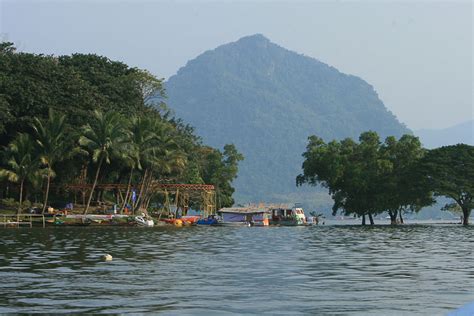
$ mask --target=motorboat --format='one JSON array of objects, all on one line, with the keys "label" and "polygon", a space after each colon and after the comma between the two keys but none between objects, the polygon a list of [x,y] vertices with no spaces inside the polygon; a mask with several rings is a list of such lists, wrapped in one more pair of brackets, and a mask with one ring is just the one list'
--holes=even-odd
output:
[{"label": "motorboat", "polygon": [[135,222],[136,220],[138,226],[145,227],[153,227],[154,225],[154,221],[152,219],[142,216],[136,216],[135,218]]}]

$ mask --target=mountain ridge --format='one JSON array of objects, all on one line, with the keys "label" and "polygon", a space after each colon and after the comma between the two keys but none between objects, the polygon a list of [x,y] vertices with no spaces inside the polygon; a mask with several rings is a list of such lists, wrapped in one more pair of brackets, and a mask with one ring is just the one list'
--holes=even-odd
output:
[{"label": "mountain ridge", "polygon": [[415,130],[414,134],[419,137],[424,146],[428,148],[433,148],[450,145],[454,145],[459,143],[463,143],[474,146],[474,120],[469,120],[446,128],[438,129],[423,129]]},{"label": "mountain ridge", "polygon": [[261,34],[243,37],[235,42],[225,44],[203,53],[190,61],[165,83],[169,105],[179,117],[191,123],[209,145],[221,147],[226,143],[234,143],[246,158],[241,164],[239,176],[235,182],[237,201],[280,200],[286,195],[296,192],[295,177],[300,171],[302,160],[301,155],[305,148],[307,137],[314,134],[328,140],[350,137],[357,138],[361,132],[371,129],[380,133],[382,137],[390,135],[399,136],[410,131],[386,108],[373,87],[357,76],[346,74],[318,60],[289,50],[273,43]]}]

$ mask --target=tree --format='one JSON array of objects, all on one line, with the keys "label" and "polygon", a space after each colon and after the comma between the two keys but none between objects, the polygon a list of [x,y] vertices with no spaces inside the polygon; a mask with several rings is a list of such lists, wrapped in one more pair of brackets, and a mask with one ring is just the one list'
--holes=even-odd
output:
[{"label": "tree", "polygon": [[379,212],[376,202],[377,186],[377,176],[381,165],[378,161],[379,138],[375,132],[361,133],[359,144],[350,139],[345,139],[339,142],[333,141],[327,144],[320,137],[310,136],[306,152],[302,155],[305,159],[303,163],[303,173],[297,177],[297,185],[308,183],[312,185],[321,185],[329,189],[329,193],[334,200],[333,211],[334,216],[338,210],[342,210],[344,215],[353,215],[362,217],[362,224],[365,225],[365,216],[369,215],[369,220],[373,225],[373,215]]},{"label": "tree", "polygon": [[429,151],[420,163],[420,167],[421,173],[426,184],[430,186],[436,196],[445,196],[454,200],[462,210],[463,216],[463,225],[469,225],[469,217],[474,206],[474,146],[470,146],[465,144],[459,144],[451,146],[446,146]]},{"label": "tree", "polygon": [[68,144],[65,132],[65,116],[55,112],[50,108],[49,113],[48,120],[43,121],[35,117],[33,127],[35,134],[35,139],[39,149],[41,162],[46,166],[47,172],[47,180],[42,213],[44,213],[48,203],[48,199],[49,195],[51,178],[55,175],[53,168],[55,164],[65,158],[66,155],[70,154],[68,151]]},{"label": "tree", "polygon": [[124,122],[121,116],[115,112],[110,111],[105,114],[99,111],[94,111],[94,115],[91,119],[91,123],[83,127],[82,135],[79,139],[79,144],[88,150],[91,155],[93,163],[97,163],[97,167],[91,191],[84,211],[84,215],[88,212],[94,191],[98,181],[99,175],[103,162],[110,163],[113,151],[120,151],[124,146],[128,135],[124,127]]},{"label": "tree", "polygon": [[381,148],[381,156],[388,161],[390,165],[382,176],[380,184],[382,189],[380,201],[388,212],[391,219],[391,224],[397,224],[397,214],[403,224],[402,213],[408,211],[418,212],[422,207],[430,205],[435,202],[431,196],[430,188],[419,181],[419,176],[416,171],[417,165],[426,152],[422,147],[418,137],[411,135],[404,135],[398,140],[393,136],[387,137]]},{"label": "tree", "polygon": [[[105,57],[92,54],[74,54],[70,56],[57,56],[17,52],[12,43],[0,43],[0,148],[5,147],[13,141],[18,133],[28,133],[35,138],[41,138],[44,164],[48,172],[44,174],[47,179],[44,208],[51,199],[50,183],[54,177],[56,184],[86,179],[88,169],[92,169],[90,183],[95,178],[95,185],[101,181],[115,181],[132,183],[136,180],[149,188],[152,182],[167,177],[179,182],[203,183],[204,173],[207,179],[218,184],[226,204],[232,203],[232,189],[230,177],[235,171],[231,168],[223,172],[221,168],[225,162],[219,154],[219,168],[204,170],[209,164],[200,154],[206,148],[192,127],[175,118],[164,102],[166,97],[162,81],[148,72]],[[68,156],[76,147],[80,129],[87,125],[95,131],[97,123],[95,111],[101,112],[104,117],[110,112],[120,113],[124,117],[141,117],[135,124],[139,129],[141,124],[145,124],[132,140],[124,133],[118,147],[114,145],[104,149],[95,148],[82,137],[83,146],[92,152],[101,153],[96,156]],[[50,126],[51,112],[59,118],[64,115],[63,129],[65,136],[59,138],[65,146],[55,146],[46,139],[54,140]],[[146,125],[153,125],[155,135],[152,143],[149,133],[144,131]],[[66,148],[62,154],[45,154],[53,148]],[[150,198],[149,193],[146,199],[142,199],[140,207],[147,204]],[[123,150],[121,146],[130,141],[135,142]],[[126,125],[133,120],[127,119]],[[31,128],[35,125],[38,132]],[[113,139],[106,143],[114,143]]]},{"label": "tree", "polygon": [[141,91],[143,100],[145,104],[151,103],[152,104],[157,104],[154,101],[165,98],[165,91],[163,85],[163,79],[158,79],[148,71],[139,69],[134,67],[134,71],[131,76],[138,86],[139,90]]},{"label": "tree", "polygon": [[239,153],[233,144],[228,144],[224,146],[224,152],[210,147],[205,146],[199,149],[200,163],[199,161],[202,177],[205,183],[213,184],[215,187],[217,198],[217,208],[232,206],[234,203],[232,196],[234,189],[231,184],[233,180],[237,177],[238,169],[238,163],[244,159],[243,155]]},{"label": "tree", "polygon": [[6,154],[7,160],[5,168],[0,169],[0,178],[6,177],[9,181],[20,184],[19,195],[19,206],[17,212],[19,214],[21,213],[23,200],[23,193],[25,181],[29,179],[34,181],[34,177],[39,175],[41,173],[40,162],[34,140],[27,134],[18,134],[16,138],[9,145]]},{"label": "tree", "polygon": [[[157,132],[160,129],[156,126],[160,124],[156,117],[140,116],[136,116],[131,119],[129,126],[129,136],[127,150],[125,152],[128,158],[127,160],[130,167],[130,171],[126,195],[122,206],[122,210],[131,196],[129,196],[131,187],[133,172],[136,169],[140,171],[143,170],[143,166],[147,168],[156,161],[155,155],[159,148],[159,138]],[[142,188],[144,185],[145,177],[142,177]]]},{"label": "tree", "polygon": [[170,123],[156,118],[151,120],[150,131],[154,136],[148,151],[146,153],[146,159],[144,160],[145,170],[141,182],[138,197],[134,204],[134,211],[141,208],[145,210],[148,206],[152,197],[153,191],[151,189],[153,183],[162,178],[178,178],[182,174],[183,170],[187,163],[186,156],[176,141],[173,131],[173,127]]},{"label": "tree", "polygon": [[334,201],[333,214],[340,210],[346,215],[352,215],[361,216],[364,225],[366,214],[373,225],[373,216],[388,210],[393,225],[398,214],[405,210],[418,210],[422,207],[432,203],[429,189],[417,183],[414,171],[419,160],[423,156],[424,152],[418,139],[410,135],[405,135],[398,141],[393,137],[388,137],[382,145],[377,134],[372,131],[361,133],[358,144],[349,138],[342,141],[333,141],[327,144],[321,139],[315,136],[310,136],[307,150],[304,154],[303,171],[297,178],[297,186],[306,183],[313,185],[321,184],[328,189]]}]

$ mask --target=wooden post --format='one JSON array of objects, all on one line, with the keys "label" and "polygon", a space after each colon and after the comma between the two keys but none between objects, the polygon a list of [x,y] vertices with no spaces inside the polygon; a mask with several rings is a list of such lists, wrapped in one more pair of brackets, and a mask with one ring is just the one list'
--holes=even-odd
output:
[{"label": "wooden post", "polygon": [[44,227],[45,229],[45,217],[43,213],[42,218],[43,229]]},{"label": "wooden post", "polygon": [[178,205],[179,193],[179,189],[176,189],[175,204],[176,205],[175,218],[177,218],[178,212]]}]

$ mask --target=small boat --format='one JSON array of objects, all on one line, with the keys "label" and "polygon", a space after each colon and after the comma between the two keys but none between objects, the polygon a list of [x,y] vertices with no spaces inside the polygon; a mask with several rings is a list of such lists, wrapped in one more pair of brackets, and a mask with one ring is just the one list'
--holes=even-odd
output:
[{"label": "small boat", "polygon": [[195,225],[201,218],[201,216],[197,215],[189,215],[185,216],[181,216],[179,219],[186,225]]},{"label": "small boat", "polygon": [[135,222],[136,220],[138,226],[145,227],[152,227],[154,226],[154,222],[153,220],[143,216],[136,216],[135,218]]},{"label": "small boat", "polygon": [[210,215],[206,218],[202,218],[198,220],[196,224],[199,225],[215,226],[221,224],[221,221],[219,217],[215,215]]},{"label": "small boat", "polygon": [[55,218],[53,224],[56,226],[87,226],[91,225],[92,221],[91,220],[86,218],[78,220],[65,220],[57,218]]}]

